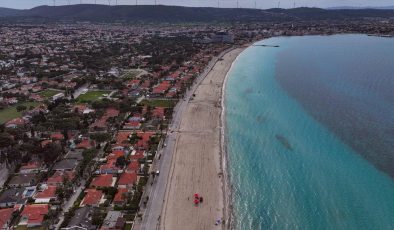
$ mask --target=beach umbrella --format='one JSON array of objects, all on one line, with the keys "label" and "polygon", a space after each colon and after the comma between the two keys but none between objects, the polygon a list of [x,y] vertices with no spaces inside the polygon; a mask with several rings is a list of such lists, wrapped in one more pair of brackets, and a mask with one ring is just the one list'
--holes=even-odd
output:
[{"label": "beach umbrella", "polygon": [[197,205],[199,202],[198,198],[197,200],[196,198],[194,201],[194,205],[195,203]]},{"label": "beach umbrella", "polygon": [[194,195],[195,198],[198,198],[199,196],[198,192],[197,194],[196,192]]}]

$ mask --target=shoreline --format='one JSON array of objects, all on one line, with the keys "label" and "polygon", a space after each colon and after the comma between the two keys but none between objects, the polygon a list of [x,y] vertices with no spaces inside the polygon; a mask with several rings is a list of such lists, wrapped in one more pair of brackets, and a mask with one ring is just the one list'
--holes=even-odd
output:
[{"label": "shoreline", "polygon": [[[179,128],[175,132],[175,144],[164,200],[164,204],[160,219],[160,229],[184,229],[185,224],[191,229],[227,229],[231,221],[231,208],[229,196],[231,193],[228,181],[226,149],[224,139],[224,121],[223,117],[224,89],[228,73],[241,52],[251,44],[229,49],[218,56],[216,62],[205,77],[199,83],[196,87],[193,99],[187,102],[185,109],[181,116]],[[204,198],[204,202],[195,207],[192,202],[194,193],[200,193]],[[218,227],[214,224],[218,218],[226,221]]]},{"label": "shoreline", "polygon": [[227,148],[228,141],[226,135],[226,120],[225,115],[226,111],[225,94],[226,87],[229,75],[229,73],[233,67],[239,56],[243,51],[253,44],[248,44],[241,46],[242,50],[238,53],[236,58],[232,62],[225,75],[223,82],[221,93],[221,108],[222,108],[220,116],[220,125],[221,131],[220,136],[220,140],[221,146],[220,144],[221,171],[223,172],[222,183],[223,199],[224,203],[223,210],[223,218],[225,222],[223,225],[224,229],[232,229],[234,217],[233,210],[231,202],[232,202],[232,195],[233,195],[231,187],[230,175],[228,167],[229,162],[228,153],[228,146]]}]

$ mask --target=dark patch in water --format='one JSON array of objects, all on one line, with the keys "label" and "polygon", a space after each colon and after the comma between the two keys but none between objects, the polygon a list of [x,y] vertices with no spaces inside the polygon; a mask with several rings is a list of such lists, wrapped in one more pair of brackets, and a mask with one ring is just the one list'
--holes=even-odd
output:
[{"label": "dark patch in water", "polygon": [[258,123],[262,123],[266,121],[267,119],[264,117],[259,115],[259,116],[256,117],[256,122]]},{"label": "dark patch in water", "polygon": [[244,92],[245,94],[249,94],[253,93],[253,89],[251,88],[247,88]]},{"label": "dark patch in water", "polygon": [[276,139],[286,148],[291,151],[293,150],[293,149],[289,142],[286,138],[282,136],[277,134],[276,136],[275,134]]}]

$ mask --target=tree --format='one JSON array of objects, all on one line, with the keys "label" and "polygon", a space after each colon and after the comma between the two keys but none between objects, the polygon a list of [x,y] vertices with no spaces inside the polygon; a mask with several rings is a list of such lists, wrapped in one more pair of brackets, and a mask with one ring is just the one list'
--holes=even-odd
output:
[{"label": "tree", "polygon": [[120,168],[124,168],[126,166],[127,162],[125,157],[123,156],[121,156],[117,158],[115,165]]},{"label": "tree", "polygon": [[23,111],[27,109],[27,107],[23,105],[18,105],[16,108],[16,109],[18,112]]},{"label": "tree", "polygon": [[51,164],[62,154],[62,150],[61,146],[55,143],[50,143],[45,146],[40,154],[42,158],[46,164]]},{"label": "tree", "polygon": [[0,148],[2,148],[12,145],[13,142],[12,137],[12,136],[7,133],[3,133],[5,132],[1,133],[0,134]]},{"label": "tree", "polygon": [[103,142],[108,141],[111,137],[112,136],[108,133],[93,133],[95,134],[91,134],[90,137],[92,139],[98,142]]}]

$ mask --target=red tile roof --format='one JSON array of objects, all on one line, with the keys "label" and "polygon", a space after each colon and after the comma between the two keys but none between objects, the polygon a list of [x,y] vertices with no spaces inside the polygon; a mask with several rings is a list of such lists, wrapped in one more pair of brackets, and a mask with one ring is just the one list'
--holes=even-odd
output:
[{"label": "red tile roof", "polygon": [[130,144],[128,140],[129,134],[130,136],[132,132],[130,131],[121,131],[117,133],[116,140],[116,145],[121,146],[129,146]]},{"label": "red tile roof", "polygon": [[21,118],[16,118],[14,119],[13,119],[7,122],[6,125],[6,126],[10,125],[14,125],[18,126],[23,125],[25,124],[25,120],[24,120]]},{"label": "red tile roof", "polygon": [[56,191],[57,187],[55,186],[48,186],[46,189],[41,192],[38,192],[35,196],[36,199],[45,199],[56,198]]},{"label": "red tile roof", "polygon": [[30,170],[39,169],[41,167],[41,163],[38,161],[31,161],[29,162],[25,165],[21,166],[20,170]]},{"label": "red tile roof", "polygon": [[88,149],[92,148],[95,144],[95,142],[88,139],[85,139],[81,141],[76,147],[78,149]]},{"label": "red tile roof", "polygon": [[48,178],[47,183],[49,185],[58,185],[63,183],[65,178],[66,178],[70,181],[74,180],[75,174],[73,171],[56,171],[52,176]]},{"label": "red tile roof", "polygon": [[137,174],[134,172],[130,172],[132,173],[125,173],[121,174],[120,178],[118,182],[118,185],[131,185],[137,182]]},{"label": "red tile roof", "polygon": [[125,152],[122,150],[115,150],[111,152],[107,157],[108,160],[116,159],[122,156],[125,156]]},{"label": "red tile roof", "polygon": [[64,139],[64,135],[60,133],[55,133],[51,134],[50,138],[53,139],[60,140]]},{"label": "red tile roof", "polygon": [[129,172],[137,172],[139,170],[140,166],[139,162],[136,160],[132,160],[134,161],[131,161],[127,167],[126,171],[127,170]]},{"label": "red tile roof", "polygon": [[26,205],[23,210],[21,214],[21,217],[28,218],[27,224],[39,224],[43,222],[44,218],[44,216],[48,214],[49,210],[49,205],[47,204],[35,204],[33,205]]},{"label": "red tile roof", "polygon": [[136,160],[141,159],[145,157],[144,154],[145,151],[141,150],[138,151],[133,155],[130,156],[131,161],[132,160]]},{"label": "red tile roof", "polygon": [[164,117],[165,108],[161,107],[157,107],[153,109],[152,113],[153,117],[160,118],[158,119],[163,119]]},{"label": "red tile roof", "polygon": [[81,203],[81,206],[88,205],[98,205],[103,195],[102,191],[94,189],[89,189],[85,190],[85,196]]},{"label": "red tile roof", "polygon": [[120,170],[120,168],[116,166],[116,158],[114,159],[108,159],[107,163],[103,165],[100,166],[100,170],[102,171],[109,170]]},{"label": "red tile roof", "polygon": [[93,187],[111,187],[112,185],[112,183],[113,175],[109,174],[104,174],[106,175],[100,175],[96,177],[94,177],[90,185]]},{"label": "red tile roof", "polygon": [[150,137],[154,136],[157,133],[153,132],[137,132],[138,137],[142,138],[136,142],[135,147],[139,148],[140,149],[147,149],[149,147],[149,143]]},{"label": "red tile roof", "polygon": [[153,88],[152,92],[156,94],[164,93],[164,92],[170,88],[171,84],[169,81],[164,81],[160,83],[160,84]]},{"label": "red tile roof", "polygon": [[128,189],[126,188],[119,188],[114,198],[113,202],[118,203],[124,202],[126,199],[125,195],[128,191]]},{"label": "red tile roof", "polygon": [[4,227],[4,225],[8,224],[12,217],[13,211],[14,213],[14,209],[12,208],[8,208],[6,209],[0,209],[0,228]]}]

